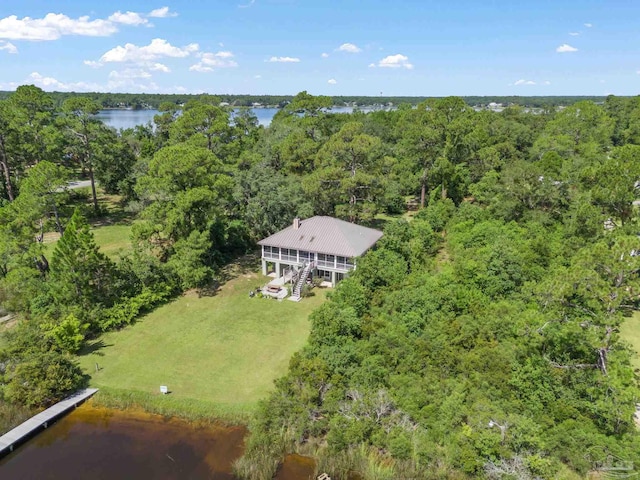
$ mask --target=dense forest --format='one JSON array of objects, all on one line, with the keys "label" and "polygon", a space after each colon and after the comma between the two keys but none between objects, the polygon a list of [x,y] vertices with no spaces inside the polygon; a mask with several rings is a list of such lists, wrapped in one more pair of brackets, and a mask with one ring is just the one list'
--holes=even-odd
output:
[{"label": "dense forest", "polygon": [[[50,92],[49,96],[56,106],[61,106],[67,98],[78,97],[86,97],[97,103],[103,109],[129,108],[136,109],[157,109],[163,103],[171,103],[175,105],[184,105],[190,100],[197,99],[199,95],[189,94],[110,93],[106,92],[81,93],[69,92]],[[500,104],[505,106],[516,105],[532,108],[550,108],[571,105],[580,101],[590,101],[596,103],[602,103],[606,100],[604,96],[467,96],[461,98],[471,107],[485,107],[492,103]],[[410,104],[414,106],[428,100],[436,100],[436,97],[411,97],[381,96],[332,96],[332,106],[362,106]],[[237,107],[251,107],[256,105],[283,108],[295,98],[291,95],[239,95],[221,94],[216,96],[224,103]],[[5,91],[0,91],[0,100],[10,97],[13,92]]]},{"label": "dense forest", "polygon": [[[331,293],[330,299],[311,315],[311,335],[253,421],[245,457],[236,463],[237,474],[250,479],[271,478],[284,454],[295,451],[316,456],[320,470],[341,479],[356,471],[364,478],[578,478],[614,459],[640,459],[640,441],[633,417],[640,393],[629,346],[620,339],[619,326],[637,309],[640,290],[640,239],[636,201],[640,176],[640,98],[607,97],[601,105],[588,100],[534,114],[517,105],[499,112],[473,110],[463,98],[451,97],[400,104],[396,110],[334,115],[327,110],[337,100],[302,92],[291,99],[264,129],[247,110],[232,118],[218,96],[185,97],[181,114],[174,99],[163,99],[153,125],[115,132],[93,116],[102,107],[97,98],[69,94],[61,104],[35,86],[22,86],[0,103],[0,305],[22,319],[5,333],[0,344],[0,406],[31,407],[48,405],[87,381],[73,356],[92,336],[126,326],[142,313],[189,288],[206,288],[217,280],[221,267],[234,256],[255,250],[255,241],[284,227],[296,216],[328,215],[385,229],[378,247],[359,261],[357,270]],[[115,260],[100,252],[87,221],[106,216],[95,187],[119,197],[135,220],[132,229],[133,252]],[[67,181],[83,176],[94,186],[88,202],[80,202]],[[43,236],[53,230],[61,237],[49,259],[44,250]]]}]

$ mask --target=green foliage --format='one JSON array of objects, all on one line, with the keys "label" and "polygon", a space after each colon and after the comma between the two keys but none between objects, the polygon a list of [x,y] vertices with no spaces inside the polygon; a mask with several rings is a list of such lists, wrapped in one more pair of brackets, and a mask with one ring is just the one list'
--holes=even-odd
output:
[{"label": "green foliage", "polygon": [[4,389],[4,396],[8,401],[32,407],[37,407],[49,406],[83,385],[85,379],[76,361],[64,354],[53,351],[35,353],[25,357],[18,363],[12,364],[5,368],[3,377]]},{"label": "green foliage", "polygon": [[52,340],[56,349],[64,353],[77,353],[82,346],[85,338],[85,333],[90,325],[84,324],[72,313],[58,322],[43,322],[41,325],[44,335]]},{"label": "green foliage", "polygon": [[51,264],[52,287],[55,291],[56,301],[70,305],[88,306],[99,303],[106,304],[110,303],[116,293],[113,289],[114,285],[114,265],[105,255],[101,253],[96,245],[88,224],[77,209],[70,220],[63,235],[56,245]]},{"label": "green foliage", "polygon": [[102,311],[99,328],[102,332],[121,328],[134,322],[140,315],[149,311],[168,300],[171,296],[173,292],[168,286],[152,290],[146,287],[137,295],[117,303],[111,307]]},{"label": "green foliage", "polygon": [[[284,228],[295,216],[333,215],[353,221],[375,223],[379,212],[401,216],[407,198],[422,209],[409,220],[390,220],[376,249],[357,260],[357,269],[331,293],[331,300],[313,313],[309,344],[291,359],[290,367],[256,417],[245,458],[236,469],[251,479],[272,476],[283,453],[300,448],[315,448],[321,466],[336,477],[353,470],[365,478],[552,478],[586,473],[608,458],[640,458],[640,444],[632,419],[638,391],[627,348],[619,339],[620,327],[636,304],[640,288],[636,206],[640,133],[639,99],[608,97],[603,105],[581,97],[562,109],[531,112],[513,105],[499,113],[468,108],[489,99],[409,99],[396,110],[346,115],[330,113],[330,106],[343,100],[300,93],[294,97],[259,98],[284,107],[265,130],[248,110],[234,114],[219,103],[233,97],[140,95],[55,94],[55,100],[34,86],[25,86],[0,104],[0,299],[4,309],[20,312],[27,318],[7,333],[0,359],[2,392],[13,401],[41,405],[82,384],[69,355],[82,345],[86,334],[126,326],[180,289],[206,286],[229,257],[252,249],[256,240]],[[86,223],[77,213],[67,222],[71,206],[86,199],[64,191],[69,172],[61,166],[75,166],[92,180],[93,208],[101,214],[94,176],[106,193],[121,193],[131,200],[133,252],[115,263],[100,253]],[[154,125],[116,134],[94,118],[100,104],[117,99],[144,109],[144,102],[164,103]],[[63,233],[49,265],[40,242],[50,229]],[[549,107],[567,99],[526,99],[532,105]],[[501,97],[500,103],[523,100]],[[248,96],[235,96],[242,105]]]}]

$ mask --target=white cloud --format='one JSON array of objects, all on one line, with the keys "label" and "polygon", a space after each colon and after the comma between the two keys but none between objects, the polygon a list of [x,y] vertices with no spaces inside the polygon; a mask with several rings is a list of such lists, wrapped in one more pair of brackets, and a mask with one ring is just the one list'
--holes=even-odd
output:
[{"label": "white cloud", "polygon": [[119,12],[121,11],[117,11],[108,17],[109,20],[115,23],[119,23],[127,25],[133,25],[135,26],[148,23],[148,20],[142,17],[139,13],[128,11],[125,13]]},{"label": "white cloud", "polygon": [[84,60],[83,63],[88,66],[92,68],[99,68],[103,66],[104,65],[100,62],[91,60]]},{"label": "white cloud", "polygon": [[0,51],[5,50],[10,54],[17,54],[18,52],[17,47],[11,43],[9,42],[0,42]]},{"label": "white cloud", "polygon": [[334,80],[333,78],[328,80],[328,84],[335,85],[338,83],[335,79]]},{"label": "white cloud", "polygon": [[206,52],[199,54],[200,62],[191,66],[189,71],[206,72],[210,72],[214,70],[214,68],[230,68],[237,67],[238,63],[233,59],[234,57],[233,53],[229,51],[221,51],[216,53]]},{"label": "white cloud", "polygon": [[154,63],[148,66],[148,68],[153,71],[157,71],[165,73],[170,73],[171,71],[169,67],[161,63]]},{"label": "white cloud", "polygon": [[142,78],[147,79],[153,77],[148,71],[141,69],[136,69],[129,68],[119,71],[114,70],[109,73],[109,79],[135,79]]},{"label": "white cloud", "polygon": [[569,53],[578,51],[578,49],[574,47],[567,44],[563,44],[556,48],[556,52],[561,53]]},{"label": "white cloud", "polygon": [[42,18],[25,17],[21,19],[13,15],[0,19],[0,38],[4,38],[20,40],[43,41],[57,40],[64,35],[97,36],[108,36],[118,31],[116,26],[111,20],[100,19],[90,20],[88,16],[83,16],[73,19],[63,14],[49,13]]},{"label": "white cloud", "polygon": [[390,55],[384,58],[378,62],[378,67],[387,68],[400,68],[413,69],[413,65],[409,61],[408,57],[399,53],[394,55]]},{"label": "white cloud", "polygon": [[588,28],[591,28],[593,25],[590,23],[584,23],[584,26]]},{"label": "white cloud", "polygon": [[164,39],[156,38],[151,41],[149,45],[143,46],[139,46],[129,43],[122,46],[118,46],[108,51],[100,57],[100,62],[104,63],[117,62],[123,62],[142,63],[151,61],[161,57],[166,57],[181,58],[186,57],[198,51],[199,47],[197,43],[193,43],[180,48],[172,45]]},{"label": "white cloud", "polygon": [[337,48],[337,51],[341,51],[351,53],[360,53],[362,50],[354,44],[350,43],[344,43]]},{"label": "white cloud", "polygon": [[544,85],[549,86],[547,85],[551,85],[551,82],[547,80],[548,81],[544,81],[543,84]]},{"label": "white cloud", "polygon": [[259,75],[255,75],[254,78],[257,79],[261,79],[262,77],[262,75],[258,74]]},{"label": "white cloud", "polygon": [[637,70],[636,72],[639,76],[640,74],[640,70]]},{"label": "white cloud", "polygon": [[149,17],[158,18],[176,17],[178,14],[174,12],[170,12],[169,6],[165,6],[160,8],[152,10],[148,15]]},{"label": "white cloud", "polygon": [[572,36],[578,36],[581,34],[578,32],[570,32],[569,35]]},{"label": "white cloud", "polygon": [[328,58],[329,56],[329,54],[324,52],[321,55],[322,58]]},{"label": "white cloud", "polygon": [[376,67],[375,63],[371,63],[367,66],[370,68],[374,68]]},{"label": "white cloud", "polygon": [[212,72],[213,68],[205,66],[200,63],[192,65],[189,69],[189,71],[193,71],[203,73]]},{"label": "white cloud", "polygon": [[536,82],[531,80],[520,79],[513,83],[517,86],[526,85],[536,85]]},{"label": "white cloud", "polygon": [[273,56],[266,62],[275,63],[296,63],[300,62],[300,59],[295,57],[287,57],[289,56],[283,57],[279,57]]},{"label": "white cloud", "polygon": [[238,8],[247,8],[253,6],[255,2],[255,0],[250,0],[248,4],[240,4],[239,3]]},{"label": "white cloud", "polygon": [[27,78],[20,82],[12,82],[0,83],[0,90],[15,90],[18,86],[26,84],[33,84],[47,91],[103,92],[129,92],[127,93],[139,92],[174,93],[187,91],[184,87],[176,86],[164,88],[159,86],[143,74],[139,75],[134,71],[130,72],[122,71],[110,75],[107,84],[81,82],[66,83],[55,78],[46,76],[36,72],[31,73]]},{"label": "white cloud", "polygon": [[52,77],[44,76],[37,72],[32,72],[29,76],[27,81],[47,91],[96,91],[101,88],[98,84],[86,83],[87,82],[64,83]]}]

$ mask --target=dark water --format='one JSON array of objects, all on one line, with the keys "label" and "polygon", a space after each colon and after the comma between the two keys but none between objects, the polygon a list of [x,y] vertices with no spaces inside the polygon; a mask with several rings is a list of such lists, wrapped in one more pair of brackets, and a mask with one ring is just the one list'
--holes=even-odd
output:
[{"label": "dark water", "polygon": [[201,479],[232,480],[232,462],[243,453],[243,441],[246,431],[243,427],[218,427],[196,428],[183,421],[145,414],[135,414],[96,408],[84,405],[22,445],[0,461],[0,478],[13,480],[50,479]]},{"label": "dark water", "polygon": [[[245,427],[195,427],[184,421],[142,413],[132,413],[93,407],[87,403],[77,409],[34,437],[0,460],[0,479],[23,480],[125,479],[164,480],[201,479],[236,480],[232,473],[232,463],[243,454],[246,431]],[[279,470],[275,480],[306,480],[313,477],[314,463],[311,458],[294,455],[289,455]]]},{"label": "dark water", "polygon": [[286,455],[284,462],[280,467],[277,473],[275,480],[314,480],[315,463],[313,459],[309,457],[306,457],[295,454]]}]

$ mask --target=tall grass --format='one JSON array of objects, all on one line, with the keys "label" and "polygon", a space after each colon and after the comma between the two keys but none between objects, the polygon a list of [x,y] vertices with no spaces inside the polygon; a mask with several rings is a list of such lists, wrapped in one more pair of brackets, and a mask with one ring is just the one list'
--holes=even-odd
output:
[{"label": "tall grass", "polygon": [[248,442],[246,446],[245,454],[234,462],[233,469],[235,475],[245,480],[269,480],[273,479],[278,469],[286,454],[290,452],[294,444],[294,433],[292,429],[283,428],[275,434],[255,433],[249,436]]},{"label": "tall grass", "polygon": [[35,414],[38,411],[24,406],[7,403],[0,399],[0,436],[22,423]]},{"label": "tall grass", "polygon": [[198,424],[218,424],[223,423],[233,425],[246,425],[250,419],[250,415],[245,411],[241,411],[211,402],[200,400],[176,397],[170,395],[153,394],[146,392],[117,389],[109,387],[100,387],[99,391],[92,397],[91,401],[94,405],[121,410],[139,410],[168,417],[177,417]]},{"label": "tall grass", "polygon": [[383,454],[377,449],[367,445],[361,444],[339,452],[331,452],[325,447],[318,449],[315,455],[317,459],[316,468],[317,474],[327,472],[333,480],[422,480],[440,478],[451,478],[447,476],[439,476],[423,467],[419,467],[414,461],[410,460],[401,461],[393,459],[387,455]]}]

